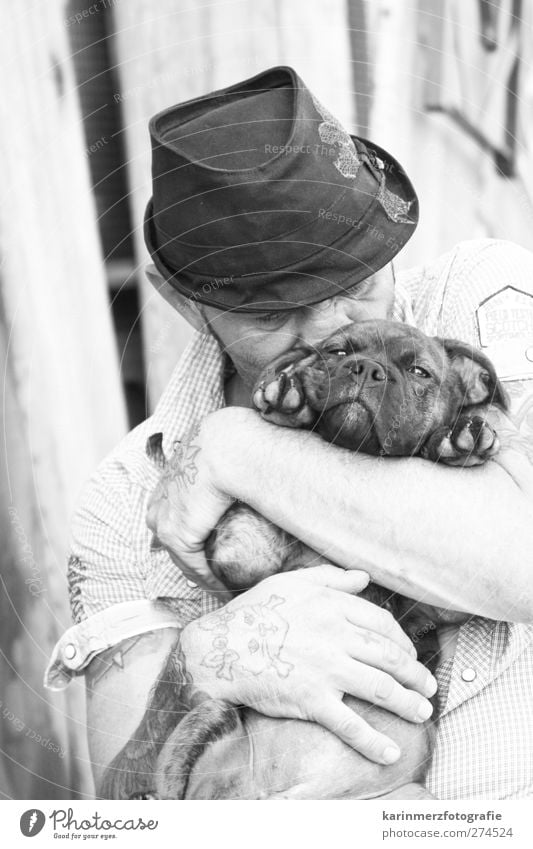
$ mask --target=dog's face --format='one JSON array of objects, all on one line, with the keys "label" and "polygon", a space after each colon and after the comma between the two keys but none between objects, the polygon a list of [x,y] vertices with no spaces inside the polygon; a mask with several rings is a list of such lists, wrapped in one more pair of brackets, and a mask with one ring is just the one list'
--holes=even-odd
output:
[{"label": "dog's face", "polygon": [[373,320],[348,325],[328,338],[314,351],[307,354],[295,367],[304,391],[307,404],[318,416],[315,427],[324,438],[340,446],[369,453],[402,456],[416,453],[428,435],[441,426],[454,422],[460,412],[491,402],[505,406],[504,394],[491,363],[479,352],[460,342],[428,337],[414,327],[394,322]]}]

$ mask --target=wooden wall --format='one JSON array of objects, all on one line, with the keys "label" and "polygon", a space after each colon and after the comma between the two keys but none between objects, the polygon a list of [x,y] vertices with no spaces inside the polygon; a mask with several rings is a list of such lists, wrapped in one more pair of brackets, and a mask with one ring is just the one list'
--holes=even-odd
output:
[{"label": "wooden wall", "polygon": [[[460,240],[485,237],[511,239],[533,250],[533,142],[531,138],[533,107],[533,5],[522,2],[520,18],[516,17],[514,0],[489,5],[495,16],[495,43],[491,50],[483,42],[479,2],[463,3],[453,0],[368,0],[368,37],[373,83],[370,137],[396,155],[412,179],[420,199],[421,218],[417,231],[398,258],[398,266],[406,268],[430,261]],[[507,176],[488,146],[504,149],[508,130],[508,86],[517,55],[521,58],[517,95],[518,122],[511,141],[516,150],[516,173]],[[465,117],[478,134],[478,139],[450,115],[452,109]]]},{"label": "wooden wall", "polygon": [[53,643],[70,622],[65,579],[69,520],[80,487],[99,461],[126,431],[126,419],[90,188],[85,147],[71,65],[65,3],[29,1],[3,4],[0,50],[4,66],[0,104],[1,141],[0,154],[0,363],[3,397],[0,460],[0,697],[0,796],[18,798],[65,798],[92,792],[85,739],[83,689],[81,682],[63,693],[51,694],[42,688],[43,673]]}]

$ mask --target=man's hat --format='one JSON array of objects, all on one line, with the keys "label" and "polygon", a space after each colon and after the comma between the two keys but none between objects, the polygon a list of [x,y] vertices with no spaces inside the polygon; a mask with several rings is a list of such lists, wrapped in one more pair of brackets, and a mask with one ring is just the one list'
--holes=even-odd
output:
[{"label": "man's hat", "polygon": [[418,201],[414,188],[396,159],[375,144],[348,134],[335,117],[318,101],[291,67],[275,67],[236,85],[169,108],[153,117],[149,126],[152,144],[153,195],[145,213],[144,238],[157,269],[174,288],[192,300],[223,309],[250,312],[292,309],[339,295],[388,263],[411,237],[418,219]]}]

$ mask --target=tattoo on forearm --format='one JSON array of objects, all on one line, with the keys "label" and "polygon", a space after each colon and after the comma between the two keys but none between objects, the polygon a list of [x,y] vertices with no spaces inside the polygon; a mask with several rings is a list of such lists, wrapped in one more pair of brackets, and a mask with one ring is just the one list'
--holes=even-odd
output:
[{"label": "tattoo on forearm", "polygon": [[[215,669],[217,678],[234,680],[234,671],[257,675],[273,668],[279,677],[286,678],[294,668],[293,664],[283,659],[281,654],[289,628],[287,621],[275,609],[284,603],[286,599],[273,594],[268,601],[253,605],[245,604],[230,611],[224,610],[210,614],[199,622],[201,629],[213,632],[212,648],[202,660],[202,665]],[[238,634],[247,633],[247,640],[245,649],[240,648],[243,639],[239,640],[240,652],[232,639],[232,624],[237,625]]]},{"label": "tattoo on forearm", "polygon": [[154,772],[158,755],[162,746],[171,732],[179,722],[194,706],[208,697],[196,689],[191,676],[187,670],[179,638],[169,654],[164,667],[150,694],[146,711],[138,727],[128,742],[107,767],[99,792],[100,797],[115,799],[148,798],[154,795]]},{"label": "tattoo on forearm", "polygon": [[123,641],[119,646],[115,646],[108,650],[103,652],[94,659],[90,666],[86,677],[88,692],[91,693],[92,688],[112,670],[117,668],[123,670],[125,666],[125,657],[137,644],[145,635],[139,635]]}]

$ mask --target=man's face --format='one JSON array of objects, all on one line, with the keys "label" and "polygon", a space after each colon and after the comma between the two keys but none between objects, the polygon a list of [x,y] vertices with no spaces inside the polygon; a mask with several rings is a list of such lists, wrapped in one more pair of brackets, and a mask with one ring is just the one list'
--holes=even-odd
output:
[{"label": "man's face", "polygon": [[356,286],[351,292],[308,306],[277,312],[251,314],[223,311],[204,305],[202,311],[210,329],[232,361],[239,375],[247,386],[252,387],[260,373],[272,360],[287,351],[297,343],[313,346],[347,324],[370,319],[386,319],[391,317],[394,294],[394,279],[391,263]]}]

